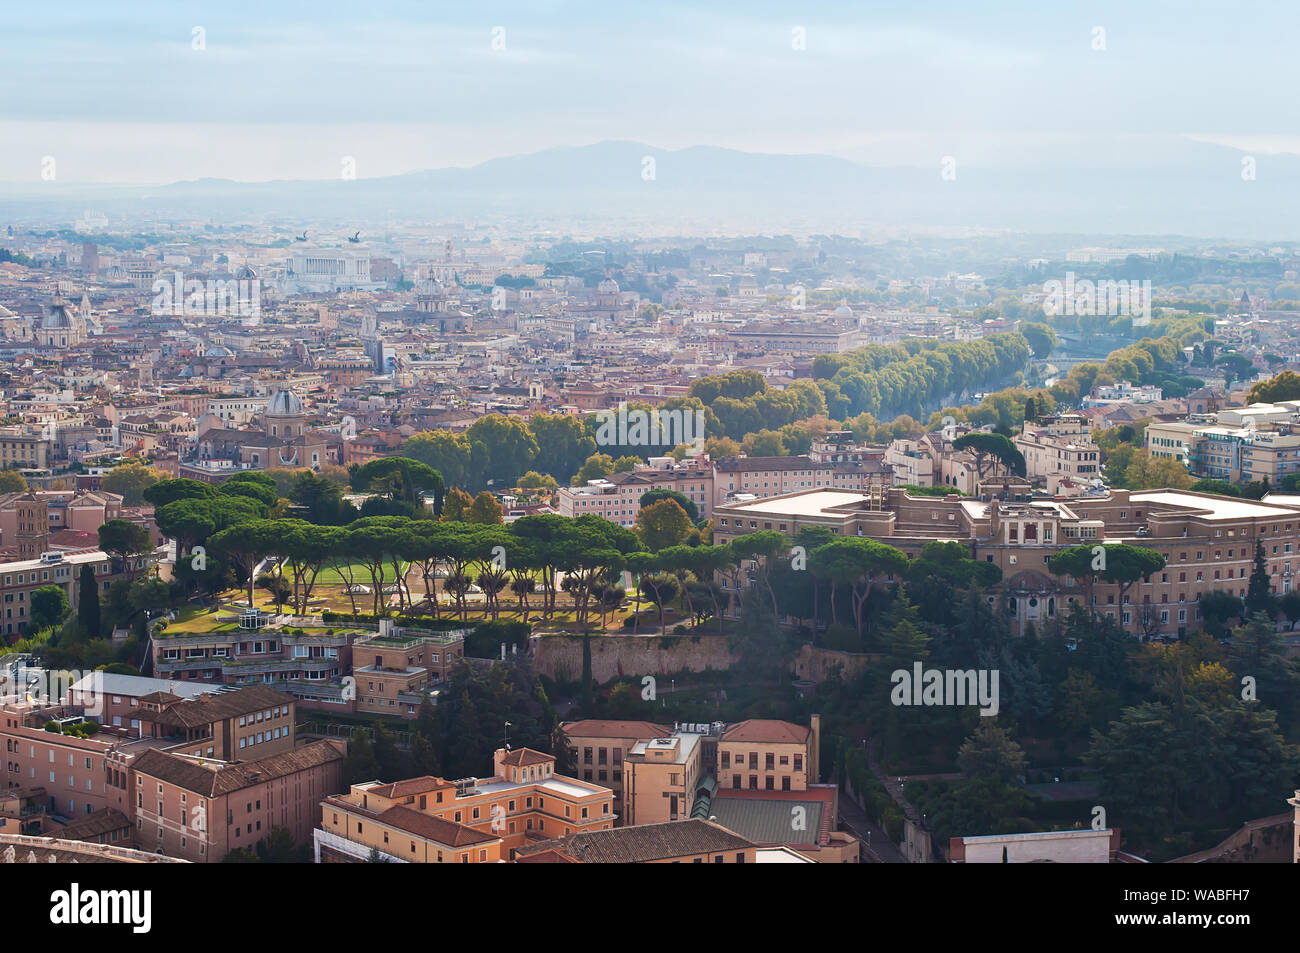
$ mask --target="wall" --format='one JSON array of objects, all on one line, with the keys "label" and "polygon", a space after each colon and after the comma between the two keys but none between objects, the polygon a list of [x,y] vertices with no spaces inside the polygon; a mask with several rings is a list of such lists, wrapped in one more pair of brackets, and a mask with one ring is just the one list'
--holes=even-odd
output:
[{"label": "wall", "polygon": [[[666,675],[681,671],[725,670],[739,660],[728,647],[728,637],[715,635],[686,636],[593,635],[590,639],[593,677],[599,685],[621,676]],[[582,672],[582,638],[577,636],[534,636],[529,640],[535,673],[561,681],[578,680]]]}]

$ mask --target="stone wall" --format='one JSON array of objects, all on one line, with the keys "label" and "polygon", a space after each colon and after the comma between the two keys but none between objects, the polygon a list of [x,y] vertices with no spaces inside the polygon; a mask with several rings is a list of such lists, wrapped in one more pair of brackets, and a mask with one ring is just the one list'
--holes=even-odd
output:
[{"label": "stone wall", "polygon": [[[592,676],[599,685],[621,676],[668,675],[682,671],[700,672],[727,669],[738,661],[728,646],[728,637],[718,635],[591,635]],[[582,637],[562,635],[534,635],[529,639],[534,671],[558,681],[574,681],[582,676]]]}]

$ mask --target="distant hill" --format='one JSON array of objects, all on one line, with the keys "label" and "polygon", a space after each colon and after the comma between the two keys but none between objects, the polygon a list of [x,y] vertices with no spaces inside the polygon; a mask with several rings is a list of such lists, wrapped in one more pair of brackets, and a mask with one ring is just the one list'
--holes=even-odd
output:
[{"label": "distant hill", "polygon": [[0,213],[21,221],[34,215],[75,217],[87,208],[142,217],[293,220],[331,218],[356,226],[403,219],[540,222],[554,220],[589,222],[595,229],[632,231],[649,225],[775,232],[785,229],[830,230],[849,227],[984,228],[1037,232],[1176,234],[1286,241],[1300,239],[1295,210],[1300,199],[1300,156],[1257,156],[1256,180],[1244,181],[1239,150],[1172,138],[1116,155],[1113,143],[1098,143],[1096,149],[1063,151],[1059,162],[1000,169],[957,164],[955,180],[943,180],[938,155],[932,168],[866,166],[829,156],[761,154],[704,146],[669,151],[638,142],[614,141],[494,159],[468,168],[444,168],[379,178],[245,183],[208,178],[152,188],[75,186],[0,191]]}]

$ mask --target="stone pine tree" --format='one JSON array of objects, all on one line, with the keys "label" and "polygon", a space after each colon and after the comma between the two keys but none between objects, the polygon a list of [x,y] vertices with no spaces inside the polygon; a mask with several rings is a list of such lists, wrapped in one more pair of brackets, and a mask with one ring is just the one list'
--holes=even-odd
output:
[{"label": "stone pine tree", "polygon": [[81,566],[79,581],[78,606],[78,618],[89,639],[98,639],[101,635],[101,613],[98,586],[93,565],[86,563]]},{"label": "stone pine tree", "polygon": [[1253,565],[1245,602],[1248,613],[1265,612],[1271,616],[1273,599],[1270,582],[1267,572],[1263,542],[1257,541]]}]

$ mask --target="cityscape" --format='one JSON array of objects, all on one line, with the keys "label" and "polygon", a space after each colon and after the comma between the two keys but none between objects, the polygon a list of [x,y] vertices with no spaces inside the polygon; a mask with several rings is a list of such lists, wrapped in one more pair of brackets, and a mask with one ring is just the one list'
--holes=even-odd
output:
[{"label": "cityscape", "polygon": [[[198,868],[244,867],[429,864],[913,864],[998,864],[1125,865],[1121,879],[1033,877],[1019,900],[1092,890],[1105,924],[1249,927],[1247,866],[1300,862],[1300,240],[1300,145],[1283,134],[1295,105],[1270,87],[1228,129],[1204,133],[1241,92],[1212,90],[1152,35],[1177,14],[1104,5],[1081,14],[991,3],[983,17],[944,3],[935,22],[908,8],[606,10],[592,5],[362,11],[325,2],[315,18],[259,7],[13,12],[0,170],[0,643],[0,864],[40,863],[34,920],[150,927],[188,895]],[[1278,77],[1289,10],[1272,8],[1197,50]],[[1111,96],[1116,115],[1027,131],[1011,123],[1009,98],[1026,107]],[[157,898],[113,903],[75,863],[142,872]],[[1205,99],[1130,129],[1124,97],[1148,108],[1186,86]],[[1239,16],[1208,4],[1169,27],[1179,34]],[[336,867],[338,896],[364,897],[359,868]],[[1217,865],[1196,896],[1173,864]],[[896,80],[896,103],[853,90]]]}]

